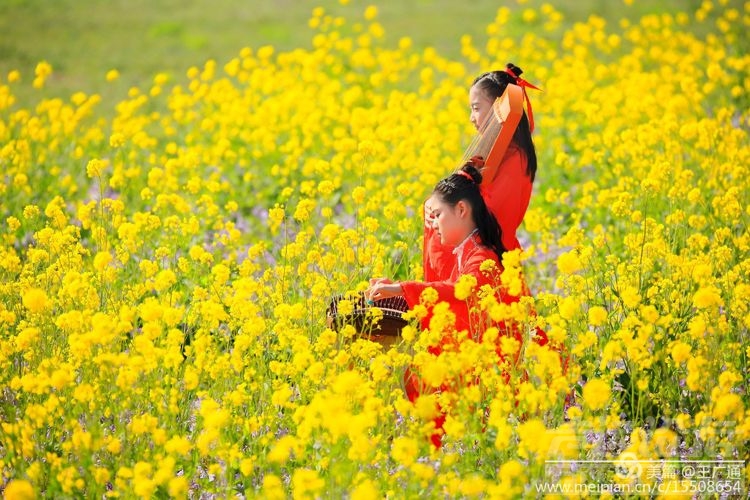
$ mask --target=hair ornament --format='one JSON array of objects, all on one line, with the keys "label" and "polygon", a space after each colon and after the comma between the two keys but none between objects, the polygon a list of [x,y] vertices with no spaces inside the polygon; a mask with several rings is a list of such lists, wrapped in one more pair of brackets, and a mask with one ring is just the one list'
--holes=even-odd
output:
[{"label": "hair ornament", "polygon": [[506,65],[505,73],[509,74],[515,81],[516,85],[521,86],[524,96],[524,98],[527,104],[530,133],[534,131],[534,123],[532,107],[527,93],[526,88],[529,88],[537,90],[542,91],[541,89],[535,86],[519,76],[515,72],[513,68],[515,67],[511,64]]}]

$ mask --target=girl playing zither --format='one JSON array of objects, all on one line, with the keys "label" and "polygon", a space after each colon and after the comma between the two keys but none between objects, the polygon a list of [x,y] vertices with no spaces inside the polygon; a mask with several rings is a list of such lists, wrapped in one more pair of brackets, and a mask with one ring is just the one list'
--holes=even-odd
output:
[{"label": "girl playing zither", "polygon": [[[456,319],[453,332],[468,331],[472,338],[480,342],[490,320],[486,318],[477,318],[471,312],[467,301],[456,298],[456,283],[462,275],[471,275],[476,279],[477,287],[488,285],[495,289],[498,301],[507,304],[518,301],[521,297],[511,295],[496,283],[497,271],[502,270],[501,259],[504,250],[500,227],[484,201],[480,189],[481,175],[474,166],[467,164],[460,170],[439,182],[435,188],[431,198],[433,228],[442,245],[451,250],[454,257],[452,268],[445,279],[428,282],[411,281],[395,282],[385,279],[371,280],[371,285],[364,294],[371,302],[399,296],[403,296],[411,309],[420,303],[422,292],[429,288],[437,290],[438,302],[447,302]],[[421,381],[418,373],[408,371],[405,378],[407,396],[412,401],[429,390]],[[457,337],[448,333],[435,345],[428,350],[438,356],[446,346],[455,342]],[[499,330],[523,343],[519,329],[512,325],[502,325]],[[541,345],[547,344],[546,334],[537,328],[534,340]],[[438,431],[442,428],[444,416],[440,415],[434,422]],[[433,445],[439,446],[441,442],[439,431],[432,438]],[[494,263],[495,273],[486,273],[488,260]],[[430,314],[422,320],[422,326],[427,329],[430,325]]]},{"label": "girl playing zither", "polygon": [[[482,176],[474,166],[467,164],[460,170],[439,182],[436,186],[431,197],[432,217],[433,228],[441,244],[450,249],[454,258],[452,266],[445,279],[433,281],[413,281],[393,282],[387,279],[374,279],[364,294],[371,302],[398,296],[403,296],[411,309],[420,302],[420,296],[425,289],[432,288],[438,292],[438,302],[447,302],[456,317],[456,331],[469,330],[476,339],[487,326],[486,321],[471,321],[467,301],[455,298],[455,284],[463,274],[476,277],[477,289],[487,284],[497,288],[493,276],[481,270],[486,260],[494,261],[495,269],[501,270],[501,257],[504,252],[500,227],[483,199],[480,187]],[[497,296],[502,303],[518,302],[519,296],[511,296],[503,288],[498,288]],[[423,326],[429,327],[429,316],[423,320]]]}]

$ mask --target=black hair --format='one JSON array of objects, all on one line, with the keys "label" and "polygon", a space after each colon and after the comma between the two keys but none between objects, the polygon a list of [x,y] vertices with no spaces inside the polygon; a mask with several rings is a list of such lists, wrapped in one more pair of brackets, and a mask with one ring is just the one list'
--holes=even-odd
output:
[{"label": "black hair", "polygon": [[[520,68],[511,63],[507,63],[506,68],[513,73],[515,77],[506,71],[497,70],[484,73],[476,78],[472,84],[482,91],[493,101],[501,96],[509,83],[516,84],[517,78],[524,72]],[[525,154],[527,158],[527,168],[526,173],[530,178],[533,183],[537,168],[537,160],[535,148],[532,138],[529,122],[525,110],[512,139],[512,140]]]},{"label": "black hair", "polygon": [[438,182],[433,192],[445,203],[453,207],[460,201],[465,200],[472,208],[472,217],[483,245],[494,251],[501,261],[502,255],[506,250],[502,243],[502,235],[500,226],[495,217],[490,211],[480,191],[480,187],[482,180],[482,175],[471,163],[467,163],[457,172]]}]

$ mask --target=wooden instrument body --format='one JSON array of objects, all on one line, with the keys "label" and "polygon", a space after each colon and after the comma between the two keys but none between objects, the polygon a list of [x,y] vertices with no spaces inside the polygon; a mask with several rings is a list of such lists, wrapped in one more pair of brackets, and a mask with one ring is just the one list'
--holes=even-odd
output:
[{"label": "wooden instrument body", "polygon": [[[353,325],[359,336],[380,344],[387,349],[401,341],[401,331],[408,323],[402,316],[408,309],[408,305],[403,297],[395,297],[376,301],[371,304],[366,301],[364,295],[360,294],[353,297],[347,297],[340,295],[333,297],[326,314],[328,326],[335,331],[339,331],[344,326],[348,324]],[[339,309],[339,303],[343,300],[349,300],[353,306],[352,312],[344,314]],[[376,307],[382,314],[374,311]],[[377,321],[373,320],[377,317]]]}]

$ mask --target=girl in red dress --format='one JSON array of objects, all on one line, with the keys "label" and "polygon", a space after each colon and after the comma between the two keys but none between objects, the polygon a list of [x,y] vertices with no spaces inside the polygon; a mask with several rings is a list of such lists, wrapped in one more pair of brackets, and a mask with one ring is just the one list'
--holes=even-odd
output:
[{"label": "girl in red dress", "polygon": [[[483,196],[489,210],[498,222],[501,229],[502,244],[505,250],[513,250],[521,247],[516,232],[522,221],[528,207],[538,162],[531,134],[533,130],[533,115],[527,98],[528,113],[524,112],[515,132],[510,145],[493,179],[486,179]],[[524,72],[514,64],[508,64],[505,70],[484,73],[475,79],[469,91],[469,97],[471,112],[469,119],[478,131],[492,109],[493,102],[502,95],[509,83],[521,86],[535,88],[519,76]],[[446,279],[454,266],[455,257],[450,247],[442,244],[434,229],[428,226],[425,230],[423,255],[424,279],[430,281]],[[426,202],[424,211],[429,212],[430,208]]]},{"label": "girl in red dress", "polygon": [[[447,302],[456,316],[456,331],[473,330],[487,325],[471,325],[467,303],[455,297],[455,285],[461,275],[471,274],[476,278],[478,288],[486,284],[497,285],[489,274],[480,270],[482,263],[489,259],[500,269],[501,256],[504,251],[500,227],[484,201],[480,190],[481,175],[473,165],[467,164],[462,169],[439,182],[435,188],[430,199],[431,213],[428,220],[440,244],[449,250],[452,257],[451,266],[444,279],[423,282],[417,281],[392,282],[384,279],[372,280],[370,288],[364,294],[371,302],[402,295],[411,309],[419,303],[421,294],[426,288],[434,288],[438,293],[438,302]],[[499,290],[500,299],[507,303],[519,299]],[[428,317],[423,320],[423,326],[428,327],[430,321]]]},{"label": "girl in red dress", "polygon": [[[455,317],[455,332],[468,331],[471,337],[480,341],[488,323],[486,318],[472,324],[468,302],[455,297],[456,283],[462,275],[473,275],[479,288],[487,283],[496,290],[497,299],[505,303],[517,302],[520,297],[511,295],[496,282],[497,273],[491,274],[483,271],[483,263],[488,260],[493,262],[496,270],[501,270],[501,255],[505,251],[500,227],[485,202],[480,189],[481,175],[473,165],[467,164],[459,171],[440,181],[435,188],[430,199],[432,227],[442,246],[451,249],[452,266],[444,279],[426,282],[411,281],[395,282],[385,279],[371,280],[371,285],[365,292],[365,297],[371,301],[403,296],[411,309],[420,303],[420,296],[425,289],[432,288],[438,292],[437,302],[447,302]],[[417,374],[408,370],[405,379],[407,397],[412,401],[427,391]],[[454,342],[451,334],[429,349],[433,355],[439,355],[447,344]],[[502,325],[501,330],[522,342],[520,332],[514,326]],[[537,330],[535,341],[542,345],[546,344],[547,338],[541,330]],[[445,418],[442,414],[435,419],[436,429],[441,429]],[[440,447],[441,440],[439,431],[431,437],[434,445]],[[430,315],[422,320],[423,327],[429,327]]]}]

